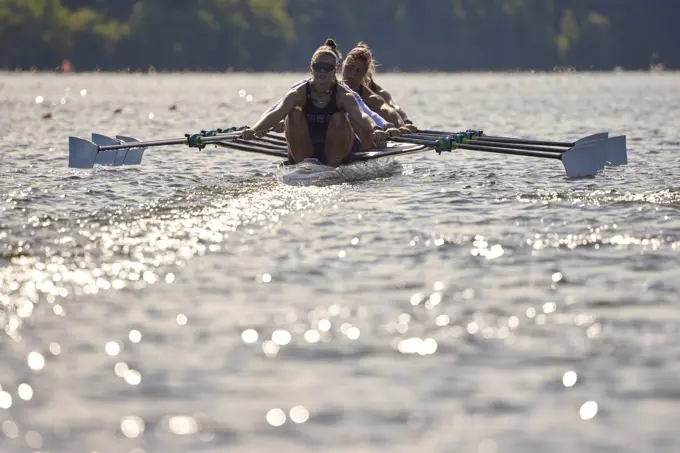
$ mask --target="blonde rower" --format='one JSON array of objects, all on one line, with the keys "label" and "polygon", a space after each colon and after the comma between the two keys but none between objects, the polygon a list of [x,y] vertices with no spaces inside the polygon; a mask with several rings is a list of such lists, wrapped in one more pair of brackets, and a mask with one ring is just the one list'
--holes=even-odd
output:
[{"label": "blonde rower", "polygon": [[368,137],[374,147],[382,147],[386,146],[387,134],[369,116],[363,113],[353,93],[344,84],[338,83],[336,72],[338,68],[336,49],[326,44],[318,48],[312,56],[310,65],[311,77],[297,87],[291,88],[282,100],[273,109],[268,109],[254,126],[243,133],[243,138],[252,140],[257,132],[264,131],[276,126],[280,121],[285,120],[285,132],[289,150],[289,156],[296,164],[308,158],[315,158],[329,166],[338,166],[350,160],[350,154],[364,148],[352,126],[354,125],[361,137]]},{"label": "blonde rower", "polygon": [[387,121],[393,124],[405,133],[418,131],[404,111],[393,99],[389,92],[375,82],[375,64],[371,50],[365,43],[359,42],[356,47],[348,53],[343,63],[342,74],[343,81],[362,98],[370,109],[378,113]]}]

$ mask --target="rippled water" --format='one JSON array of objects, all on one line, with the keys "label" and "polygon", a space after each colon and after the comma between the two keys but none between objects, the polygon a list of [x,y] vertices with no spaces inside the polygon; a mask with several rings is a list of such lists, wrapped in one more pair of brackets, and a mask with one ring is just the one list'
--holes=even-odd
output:
[{"label": "rippled water", "polygon": [[601,131],[627,135],[629,164],[588,179],[568,180],[558,161],[463,152],[439,156],[433,152],[400,158],[403,170],[391,177],[324,187],[294,187],[282,184],[273,159],[220,149],[157,148],[146,152],[142,166],[82,170],[67,169],[67,135],[122,134],[144,139],[170,138],[203,129],[250,124],[301,75],[74,75],[0,74],[0,349],[0,447],[3,452],[258,452],[262,451],[385,452],[604,452],[677,451],[680,389],[680,302],[680,195],[679,166],[680,78],[677,74],[637,74],[483,75],[384,75],[381,79],[420,126],[452,130],[479,128],[493,134],[570,140]]}]

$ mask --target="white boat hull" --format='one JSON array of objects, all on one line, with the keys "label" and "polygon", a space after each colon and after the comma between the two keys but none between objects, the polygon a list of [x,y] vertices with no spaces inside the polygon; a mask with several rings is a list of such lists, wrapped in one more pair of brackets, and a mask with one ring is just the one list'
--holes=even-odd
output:
[{"label": "white boat hull", "polygon": [[347,164],[336,167],[332,167],[325,165],[316,159],[309,159],[294,165],[283,165],[283,182],[290,185],[327,185],[389,177],[403,170],[401,164],[391,157],[395,153],[402,153],[424,149],[423,147],[406,143],[399,143],[389,142],[385,148],[375,149],[371,151],[355,153],[353,161]]}]

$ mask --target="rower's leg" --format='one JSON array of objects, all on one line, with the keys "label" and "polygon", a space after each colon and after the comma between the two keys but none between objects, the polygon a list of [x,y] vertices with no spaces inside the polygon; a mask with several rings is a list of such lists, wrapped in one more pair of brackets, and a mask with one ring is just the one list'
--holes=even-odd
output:
[{"label": "rower's leg", "polygon": [[352,128],[359,138],[362,145],[361,151],[370,151],[373,147],[373,142],[372,131],[368,131],[361,127],[362,126],[351,118],[350,123]]},{"label": "rower's leg", "polygon": [[291,155],[296,164],[307,158],[313,158],[315,154],[306,120],[302,111],[295,109],[286,116],[285,123],[285,135],[289,150],[289,155]]},{"label": "rower's leg", "polygon": [[337,112],[332,115],[328,128],[326,137],[325,148],[326,164],[333,167],[339,166],[348,155],[354,137],[354,133],[349,121],[343,113]]}]

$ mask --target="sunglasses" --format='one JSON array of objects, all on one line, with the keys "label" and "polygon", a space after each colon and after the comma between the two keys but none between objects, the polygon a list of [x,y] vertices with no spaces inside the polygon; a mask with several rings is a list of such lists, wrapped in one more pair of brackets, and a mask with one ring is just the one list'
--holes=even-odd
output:
[{"label": "sunglasses", "polygon": [[311,65],[313,71],[318,72],[322,71],[329,72],[335,70],[336,66],[336,65],[330,63],[324,62],[316,62]]}]

